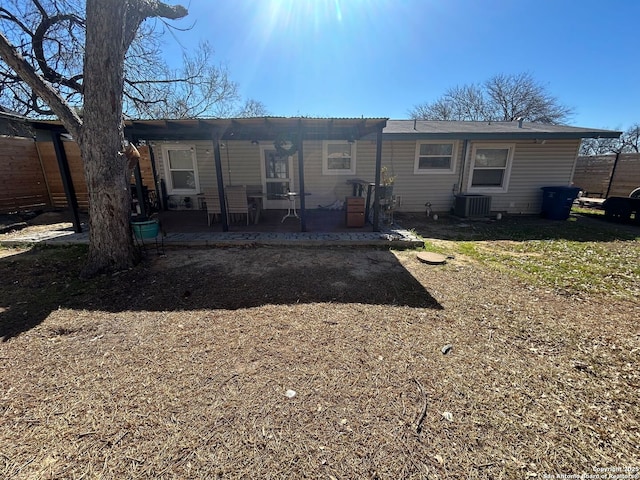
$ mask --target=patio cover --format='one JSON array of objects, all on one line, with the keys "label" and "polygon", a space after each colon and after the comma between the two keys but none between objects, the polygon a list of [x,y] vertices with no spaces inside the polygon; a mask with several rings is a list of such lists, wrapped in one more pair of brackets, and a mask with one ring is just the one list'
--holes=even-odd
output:
[{"label": "patio cover", "polygon": [[[218,188],[222,207],[223,231],[229,230],[226,218],[220,149],[220,142],[231,140],[259,140],[296,139],[300,146],[304,140],[357,140],[364,137],[376,135],[376,164],[375,183],[380,184],[382,133],[388,118],[321,118],[299,117],[252,117],[250,118],[218,119],[175,119],[141,120],[128,119],[124,121],[124,136],[133,142],[157,140],[212,140],[214,144],[214,155],[216,167]],[[298,148],[298,157],[300,194],[301,230],[306,232],[304,174],[304,148]],[[60,120],[36,120],[31,123],[35,129],[51,131],[54,143],[66,132]],[[374,232],[379,230],[379,198],[376,190],[373,225]],[[70,205],[75,205],[72,184],[67,194]],[[64,166],[65,158],[59,158],[62,172]]]}]

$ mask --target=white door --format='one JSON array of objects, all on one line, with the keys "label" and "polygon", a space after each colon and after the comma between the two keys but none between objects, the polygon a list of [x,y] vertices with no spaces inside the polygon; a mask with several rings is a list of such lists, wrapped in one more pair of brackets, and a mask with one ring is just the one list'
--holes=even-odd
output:
[{"label": "white door", "polygon": [[261,146],[261,164],[264,198],[264,209],[286,209],[289,205],[289,200],[281,196],[282,195],[295,190],[293,179],[293,164],[292,157],[282,157],[278,156],[274,147],[270,146]]}]

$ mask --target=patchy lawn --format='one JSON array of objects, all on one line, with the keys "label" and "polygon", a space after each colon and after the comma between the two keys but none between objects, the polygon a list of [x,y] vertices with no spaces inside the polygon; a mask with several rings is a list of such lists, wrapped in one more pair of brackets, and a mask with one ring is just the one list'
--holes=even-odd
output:
[{"label": "patchy lawn", "polygon": [[414,226],[416,232],[427,238],[427,249],[450,255],[460,255],[471,258],[487,266],[516,276],[529,283],[550,288],[559,293],[588,296],[596,294],[607,294],[614,298],[620,298],[632,301],[640,297],[640,227],[606,222],[603,218],[582,215],[572,217],[566,222],[543,220],[533,217],[511,217],[498,221],[465,221],[446,219],[436,222],[423,216],[406,216],[405,221]]},{"label": "patchy lawn", "polygon": [[[169,250],[165,257],[151,257],[131,271],[86,282],[77,281],[84,248],[43,249],[0,258],[0,359],[0,419],[0,477],[5,478],[383,478],[542,478],[546,474],[595,474],[599,468],[629,468],[632,474],[640,474],[640,356],[639,307],[636,298],[624,293],[629,286],[637,289],[638,241],[632,231],[613,233],[586,226],[580,241],[571,224],[522,223],[514,236],[514,225],[440,223],[438,228],[416,218],[412,222],[432,246],[454,257],[441,267],[421,264],[412,252],[353,249],[258,248],[203,250]],[[585,287],[586,283],[557,281],[575,274],[560,267],[571,246],[580,247],[579,274],[603,252],[616,251],[607,273],[617,280],[611,288]],[[550,266],[539,273],[527,271],[537,262]]]}]

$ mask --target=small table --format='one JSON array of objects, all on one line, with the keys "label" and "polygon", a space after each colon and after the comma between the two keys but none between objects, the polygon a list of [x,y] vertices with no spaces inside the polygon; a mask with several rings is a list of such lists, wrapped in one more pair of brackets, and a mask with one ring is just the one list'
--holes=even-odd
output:
[{"label": "small table", "polygon": [[289,193],[277,195],[284,198],[287,198],[289,201],[289,205],[288,210],[286,215],[282,218],[281,223],[283,223],[285,219],[290,218],[299,218],[296,208],[296,198],[300,196],[300,194],[296,192],[287,192]]}]

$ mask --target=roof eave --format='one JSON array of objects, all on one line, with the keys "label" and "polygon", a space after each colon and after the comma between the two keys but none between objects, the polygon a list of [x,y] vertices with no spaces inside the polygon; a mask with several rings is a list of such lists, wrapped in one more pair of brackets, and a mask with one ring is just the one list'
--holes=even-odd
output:
[{"label": "roof eave", "polygon": [[511,132],[471,133],[450,132],[448,133],[413,133],[409,132],[405,133],[383,133],[383,140],[426,140],[445,139],[468,140],[531,140],[542,139],[549,140],[595,138],[619,138],[622,132],[597,131],[587,131],[583,132]]}]

